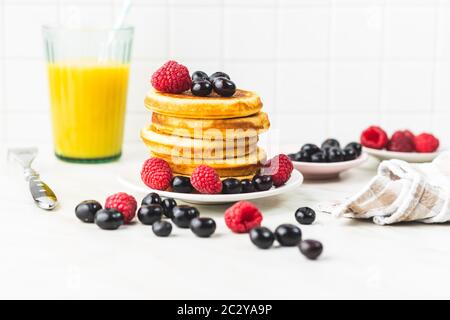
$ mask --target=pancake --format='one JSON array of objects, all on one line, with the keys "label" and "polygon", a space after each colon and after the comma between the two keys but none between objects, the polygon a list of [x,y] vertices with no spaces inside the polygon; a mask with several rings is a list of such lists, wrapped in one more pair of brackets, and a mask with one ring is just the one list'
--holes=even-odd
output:
[{"label": "pancake", "polygon": [[198,97],[193,95],[188,91],[182,94],[176,94],[164,93],[154,90],[149,91],[145,99],[145,106],[152,111],[165,115],[183,118],[206,119],[224,119],[244,117],[258,113],[262,107],[262,103],[260,97],[254,92],[237,89],[233,97],[221,97],[214,93],[207,97]]},{"label": "pancake", "polygon": [[259,147],[257,151],[246,156],[238,158],[222,160],[197,159],[175,158],[161,154],[151,152],[151,155],[166,160],[169,164],[174,174],[190,176],[195,168],[203,164],[207,165],[215,169],[218,174],[221,178],[228,177],[243,177],[252,176],[256,174],[267,157],[265,151]]},{"label": "pancake", "polygon": [[213,138],[222,137],[222,140],[237,139],[256,136],[268,130],[270,125],[268,117],[265,112],[260,112],[254,115],[244,117],[228,119],[204,119],[182,118],[159,114],[154,112],[152,115],[152,122],[150,126],[153,131],[169,135],[174,135],[195,138],[193,137]]}]

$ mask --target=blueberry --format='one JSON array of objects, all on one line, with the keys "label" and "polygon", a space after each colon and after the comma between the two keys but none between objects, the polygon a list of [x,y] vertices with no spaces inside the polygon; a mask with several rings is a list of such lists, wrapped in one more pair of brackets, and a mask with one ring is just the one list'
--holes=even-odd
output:
[{"label": "blueberry", "polygon": [[333,139],[329,138],[331,139],[327,139],[322,143],[321,147],[322,149],[326,149],[331,147],[335,147],[340,148],[340,143],[335,139]]},{"label": "blueberry", "polygon": [[230,76],[228,74],[221,72],[216,72],[214,73],[210,76],[209,77],[210,82],[213,83],[214,83],[215,79],[220,77],[225,78],[229,80],[230,80]]},{"label": "blueberry", "polygon": [[242,185],[240,180],[233,178],[228,178],[222,181],[222,193],[227,194],[237,194],[242,192]]},{"label": "blueberry", "polygon": [[271,247],[275,239],[273,232],[269,229],[265,227],[256,227],[252,229],[251,229],[249,233],[250,238],[253,244],[259,248],[262,249],[267,249]]},{"label": "blueberry", "polygon": [[356,150],[350,147],[351,148],[347,148],[343,149],[344,156],[344,160],[346,161],[353,160],[357,158],[357,154]]},{"label": "blueberry", "polygon": [[172,198],[167,198],[162,201],[161,205],[164,210],[163,209],[163,213],[167,218],[171,218],[173,213],[172,211],[175,206],[177,206],[177,202]]},{"label": "blueberry", "polygon": [[295,217],[298,222],[299,223],[303,225],[308,225],[312,224],[315,220],[316,215],[314,210],[308,207],[301,207],[297,209],[295,213]]},{"label": "blueberry", "polygon": [[311,162],[320,163],[327,162],[327,157],[325,153],[326,152],[321,151],[316,153],[311,156]]},{"label": "blueberry", "polygon": [[157,221],[152,224],[152,230],[155,235],[159,237],[165,237],[169,236],[172,230],[172,225],[170,222],[162,220],[158,221]]},{"label": "blueberry", "polygon": [[342,150],[340,148],[336,147],[331,147],[326,151],[327,155],[327,161],[330,162],[339,162],[344,161],[344,154]]},{"label": "blueberry", "polygon": [[213,86],[215,92],[219,95],[223,97],[229,97],[233,96],[236,91],[236,85],[232,81],[227,79],[223,77],[219,77],[214,79]]},{"label": "blueberry", "polygon": [[241,181],[242,191],[244,193],[250,193],[255,191],[255,187],[253,183],[250,179],[244,179]]},{"label": "blueberry", "polygon": [[150,205],[144,205],[140,207],[137,213],[138,218],[141,223],[145,225],[151,225],[155,222],[161,220],[164,211],[163,207],[159,204],[152,204]]},{"label": "blueberry", "polygon": [[307,151],[300,151],[295,154],[294,161],[301,162],[311,162],[311,157]]},{"label": "blueberry", "polygon": [[197,71],[192,74],[192,81],[194,82],[200,80],[209,80],[209,78],[207,74],[205,72],[201,71]]},{"label": "blueberry", "polygon": [[208,218],[198,217],[191,220],[189,226],[192,232],[199,237],[209,237],[214,233],[216,229],[216,225],[215,221],[211,218]]},{"label": "blueberry", "polygon": [[304,145],[303,145],[300,151],[302,151],[306,152],[309,156],[311,156],[316,153],[321,151],[319,147],[318,146],[314,144],[309,143]]},{"label": "blueberry", "polygon": [[255,176],[254,176],[252,181],[253,181],[254,186],[257,191],[265,191],[270,189],[273,185],[272,177],[267,175],[257,175]]},{"label": "blueberry", "polygon": [[179,205],[174,207],[172,211],[173,213],[172,220],[175,224],[176,225],[181,228],[189,228],[190,221],[195,218],[199,216],[199,212],[197,208],[186,205]]},{"label": "blueberry", "polygon": [[357,157],[359,157],[361,155],[362,151],[362,147],[360,143],[354,142],[349,142],[345,147],[345,149],[351,148],[355,150]]},{"label": "blueberry", "polygon": [[97,212],[95,216],[95,222],[101,229],[108,230],[115,230],[117,229],[124,224],[124,218],[122,213],[114,209],[102,209],[98,211]]},{"label": "blueberry", "polygon": [[161,204],[161,200],[160,196],[156,193],[152,192],[153,193],[150,193],[146,196],[143,199],[141,203],[141,205],[142,205]]},{"label": "blueberry", "polygon": [[309,259],[314,260],[318,258],[322,252],[323,250],[323,246],[321,242],[314,240],[304,240],[300,242],[299,248],[300,252],[304,255]]},{"label": "blueberry", "polygon": [[184,193],[192,193],[194,190],[189,177],[181,176],[175,176],[172,180],[171,184],[173,192]]},{"label": "blueberry", "polygon": [[78,219],[79,219],[84,222],[89,223],[93,223],[95,219],[95,215],[102,207],[100,203],[94,200],[87,200],[78,204],[75,209],[75,213]]},{"label": "blueberry", "polygon": [[207,80],[198,80],[194,82],[193,82],[191,87],[191,91],[193,95],[198,96],[206,96],[210,95],[213,89],[213,87],[211,83]]},{"label": "blueberry", "polygon": [[288,156],[291,161],[295,161],[295,158],[296,154],[295,153],[292,153],[288,154]]},{"label": "blueberry", "polygon": [[283,224],[279,226],[278,226],[275,231],[275,236],[276,240],[280,243],[281,246],[295,246],[299,244],[300,243],[302,234],[300,228],[294,225],[290,224]]}]

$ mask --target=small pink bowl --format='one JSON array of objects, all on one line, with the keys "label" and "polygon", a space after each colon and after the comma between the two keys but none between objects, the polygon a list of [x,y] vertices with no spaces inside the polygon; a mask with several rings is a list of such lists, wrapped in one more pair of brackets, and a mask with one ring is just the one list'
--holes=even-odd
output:
[{"label": "small pink bowl", "polygon": [[332,179],[338,177],[341,172],[345,171],[358,166],[365,162],[368,158],[368,155],[366,153],[362,153],[357,159],[348,161],[328,163],[322,163],[302,162],[292,161],[295,168],[302,173],[305,179]]}]

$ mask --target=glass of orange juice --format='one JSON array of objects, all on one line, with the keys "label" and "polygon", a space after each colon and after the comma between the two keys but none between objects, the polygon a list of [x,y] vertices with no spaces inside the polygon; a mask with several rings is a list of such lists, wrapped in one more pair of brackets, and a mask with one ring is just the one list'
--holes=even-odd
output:
[{"label": "glass of orange juice", "polygon": [[92,163],[108,162],[118,159],[121,155],[122,147],[131,51],[134,31],[132,27],[125,27],[117,29],[71,29],[63,27],[56,27],[44,26],[43,31],[48,70],[51,109],[55,154],[60,159],[73,162]]}]

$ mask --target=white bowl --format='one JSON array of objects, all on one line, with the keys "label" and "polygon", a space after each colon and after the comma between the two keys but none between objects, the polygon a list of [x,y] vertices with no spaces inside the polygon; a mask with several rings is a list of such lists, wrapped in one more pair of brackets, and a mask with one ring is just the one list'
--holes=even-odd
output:
[{"label": "white bowl", "polygon": [[306,179],[332,179],[338,177],[340,173],[360,165],[368,159],[368,155],[366,153],[362,153],[357,159],[348,161],[327,163],[300,162],[296,161],[292,161],[296,169],[301,172]]},{"label": "white bowl", "polygon": [[364,147],[363,150],[372,156],[380,160],[386,160],[397,159],[402,160],[408,162],[417,163],[430,162],[439,155],[440,151],[438,151],[431,153],[404,152],[396,152],[392,151],[375,149]]}]

